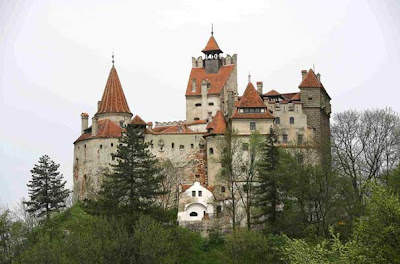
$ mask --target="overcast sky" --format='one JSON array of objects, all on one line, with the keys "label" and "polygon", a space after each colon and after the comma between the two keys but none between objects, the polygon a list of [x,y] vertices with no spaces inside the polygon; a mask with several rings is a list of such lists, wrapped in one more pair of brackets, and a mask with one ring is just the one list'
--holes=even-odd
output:
[{"label": "overcast sky", "polygon": [[111,53],[115,52],[115,64],[131,111],[147,121],[183,120],[185,116],[185,91],[191,67],[191,57],[200,55],[210,35],[210,26],[214,23],[214,36],[225,54],[238,54],[238,74],[239,94],[243,93],[249,71],[254,82],[264,81],[264,91],[275,89],[281,92],[298,91],[302,69],[315,68],[332,99],[333,114],[349,109],[383,108],[389,106],[400,113],[400,0],[305,1],[235,1],[231,0],[175,1],[92,1],[0,0],[0,111],[1,115],[0,176],[0,203],[13,207],[23,196],[28,197],[26,184],[31,178],[30,170],[42,154],[47,154],[60,165],[60,170],[68,181],[68,188],[72,187],[73,142],[80,135],[80,112],[88,112],[91,118],[102,95],[111,66]]}]

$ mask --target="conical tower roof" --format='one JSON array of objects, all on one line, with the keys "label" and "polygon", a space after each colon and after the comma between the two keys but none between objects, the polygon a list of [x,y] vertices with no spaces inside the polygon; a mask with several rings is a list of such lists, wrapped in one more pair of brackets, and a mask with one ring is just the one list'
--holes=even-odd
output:
[{"label": "conical tower roof", "polygon": [[219,47],[213,35],[211,35],[210,39],[208,41],[206,46],[202,51],[203,53],[207,53],[214,52],[222,53],[222,51]]},{"label": "conical tower roof", "polygon": [[132,114],[129,108],[122,88],[116,69],[113,64],[110,72],[98,110],[97,114],[110,113],[127,113]]}]

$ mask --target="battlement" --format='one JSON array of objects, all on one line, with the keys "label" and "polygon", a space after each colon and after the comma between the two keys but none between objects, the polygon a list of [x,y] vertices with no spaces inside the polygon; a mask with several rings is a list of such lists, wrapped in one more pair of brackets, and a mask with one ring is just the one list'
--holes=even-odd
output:
[{"label": "battlement", "polygon": [[182,120],[178,121],[173,121],[161,122],[155,121],[155,127],[172,126],[177,125],[181,125],[186,123],[186,120]]},{"label": "battlement", "polygon": [[[225,57],[221,56],[220,59],[222,66],[228,65],[237,64],[237,54],[232,55],[227,54]],[[201,56],[200,55],[197,59],[194,57],[192,57],[192,68],[204,68],[204,61],[205,59]]]}]

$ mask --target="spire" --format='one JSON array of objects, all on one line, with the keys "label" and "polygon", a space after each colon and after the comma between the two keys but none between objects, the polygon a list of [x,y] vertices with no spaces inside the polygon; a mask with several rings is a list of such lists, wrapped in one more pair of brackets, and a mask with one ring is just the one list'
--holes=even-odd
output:
[{"label": "spire", "polygon": [[114,67],[114,52],[112,52],[112,63]]},{"label": "spire", "polygon": [[97,114],[110,113],[126,113],[131,114],[119,79],[116,69],[113,64],[110,72],[104,91],[102,98],[99,105]]},{"label": "spire", "polygon": [[212,27],[211,36],[208,41],[205,48],[201,51],[206,54],[212,53],[223,53],[221,49],[219,47],[213,35],[213,25]]}]

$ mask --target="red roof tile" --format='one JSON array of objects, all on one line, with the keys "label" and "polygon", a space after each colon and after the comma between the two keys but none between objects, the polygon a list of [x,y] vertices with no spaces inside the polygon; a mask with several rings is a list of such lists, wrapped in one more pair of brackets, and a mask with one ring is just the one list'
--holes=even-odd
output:
[{"label": "red roof tile", "polygon": [[[210,87],[207,93],[210,94],[217,94],[221,93],[221,92],[232,73],[234,69],[235,65],[228,65],[220,68],[219,72],[215,74],[210,73],[208,74],[206,73],[204,68],[192,68],[188,82],[187,88],[186,95],[201,95],[201,84],[203,80],[208,80],[210,84]],[[192,84],[194,78],[196,81],[196,91],[192,93]]]},{"label": "red roof tile", "polygon": [[224,134],[226,130],[226,121],[221,111],[217,111],[217,112],[212,121],[207,126],[207,130],[210,129],[212,130],[211,133],[216,134]]},{"label": "red roof tile", "polygon": [[309,69],[308,73],[307,74],[302,82],[300,83],[299,88],[323,88],[323,86],[321,82],[317,79],[317,77],[312,69]]},{"label": "red roof tile", "polygon": [[201,124],[207,124],[207,120],[197,120],[192,122],[186,123],[187,126]]},{"label": "red roof tile", "polygon": [[271,90],[263,95],[268,96],[278,96],[281,94],[275,90]]},{"label": "red roof tile", "polygon": [[258,93],[251,82],[249,82],[243,95],[238,106],[239,108],[248,107],[266,107],[266,106]]},{"label": "red roof tile", "polygon": [[159,127],[156,127],[152,128],[152,131],[158,133],[163,131],[171,127],[172,126],[163,126]]},{"label": "red roof tile", "polygon": [[296,93],[291,99],[293,101],[301,100],[300,99],[300,93]]},{"label": "red roof tile", "polygon": [[89,117],[88,113],[83,112],[82,114],[81,112],[81,117]]},{"label": "red roof tile", "polygon": [[137,125],[147,125],[147,123],[141,118],[139,117],[141,116],[136,115],[132,120],[130,123],[130,124]]},{"label": "red roof tile", "polygon": [[121,84],[116,70],[114,66],[113,66],[110,72],[104,91],[99,108],[97,114],[106,113],[131,113],[128,106]]},{"label": "red roof tile", "polygon": [[176,125],[169,127],[170,128],[164,130],[160,132],[162,134],[167,133],[165,134],[174,133],[181,133],[194,132],[190,129],[186,127],[188,126],[184,125]]},{"label": "red roof tile", "polygon": [[215,51],[220,51],[218,52],[222,53],[222,51],[219,47],[215,39],[212,35],[208,41],[205,48],[201,51],[205,53]]},{"label": "red roof tile", "polygon": [[231,117],[233,119],[274,119],[274,116],[271,114],[270,114],[268,110],[264,113],[239,113],[237,109],[236,109],[234,113]]},{"label": "red roof tile", "polygon": [[121,133],[123,130],[121,127],[112,121],[108,119],[105,119],[98,121],[98,130],[96,136],[95,134],[93,137],[91,133],[86,133],[81,135],[75,142],[76,142],[87,139],[100,138],[117,138],[121,137]]},{"label": "red roof tile", "polygon": [[284,99],[288,100],[292,100],[293,96],[294,96],[298,93],[284,93],[280,94],[284,97]]}]

